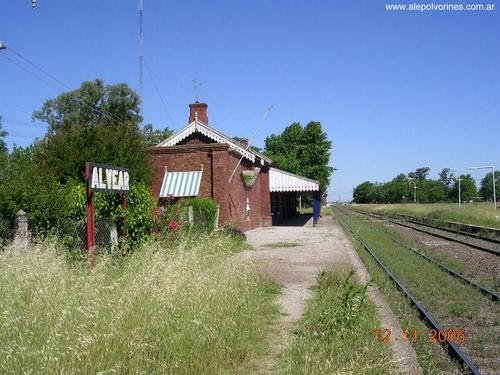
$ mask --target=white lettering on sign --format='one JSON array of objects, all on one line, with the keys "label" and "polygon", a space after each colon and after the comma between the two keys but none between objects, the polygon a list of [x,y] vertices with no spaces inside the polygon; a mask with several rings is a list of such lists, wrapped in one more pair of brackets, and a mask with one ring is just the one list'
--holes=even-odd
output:
[{"label": "white lettering on sign", "polygon": [[105,190],[128,191],[129,189],[129,173],[126,171],[109,168],[105,167],[93,166],[92,170],[91,181],[91,188],[98,190]]}]

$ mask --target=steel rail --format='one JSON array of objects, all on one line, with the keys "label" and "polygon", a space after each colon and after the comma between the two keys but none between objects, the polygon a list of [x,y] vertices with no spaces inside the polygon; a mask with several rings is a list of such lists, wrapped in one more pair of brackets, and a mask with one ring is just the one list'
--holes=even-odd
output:
[{"label": "steel rail", "polygon": [[[422,253],[416,249],[408,245],[387,233],[381,230],[373,228],[373,230],[383,234],[393,241],[427,260],[432,263],[438,266],[444,270],[451,275],[458,278],[472,286],[478,289],[484,294],[492,299],[493,301],[500,302],[498,294],[491,290],[487,288],[483,287],[472,280],[448,267],[440,262]],[[346,213],[339,209],[340,212]]]},{"label": "steel rail", "polygon": [[[479,250],[493,254],[500,257],[500,252],[495,250],[455,238],[447,236],[442,234],[431,232],[431,231],[416,227],[414,225],[424,225],[419,223],[420,224],[413,223],[413,225],[407,224],[399,220],[394,219],[386,215],[369,213],[363,211],[357,210],[351,208],[352,211],[369,216],[380,219],[386,220],[394,224],[409,228],[436,237],[450,241],[459,243],[473,248]],[[431,227],[438,230],[442,230],[441,228],[437,227]]]},{"label": "steel rail", "polygon": [[[401,282],[383,263],[357,233],[352,228],[349,224],[344,221],[344,223],[352,234],[377,262],[381,266],[384,271],[396,285],[418,310],[421,317],[427,323],[438,332],[441,327],[435,320],[415,298]],[[449,354],[457,359],[470,370],[473,375],[480,375],[479,369],[466,354],[462,352],[456,344],[447,340],[441,344],[445,345],[446,342]]]},{"label": "steel rail", "polygon": [[480,240],[493,243],[500,244],[500,240],[492,238],[481,236],[475,233],[472,233],[445,227],[434,225],[416,220],[414,217],[409,216],[406,219],[404,214],[403,216],[403,220],[409,221],[408,222],[444,231],[457,234],[466,237],[474,238]]}]

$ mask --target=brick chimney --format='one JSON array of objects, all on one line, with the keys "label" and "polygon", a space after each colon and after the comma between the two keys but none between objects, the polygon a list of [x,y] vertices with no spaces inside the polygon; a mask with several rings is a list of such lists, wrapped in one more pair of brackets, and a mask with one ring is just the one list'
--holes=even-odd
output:
[{"label": "brick chimney", "polygon": [[206,103],[194,102],[196,103],[189,104],[190,112],[189,119],[189,123],[193,122],[195,119],[197,116],[197,120],[202,123],[208,125],[207,109],[208,105]]},{"label": "brick chimney", "polygon": [[242,148],[247,149],[249,145],[249,140],[246,138],[242,138],[239,142],[239,144]]}]

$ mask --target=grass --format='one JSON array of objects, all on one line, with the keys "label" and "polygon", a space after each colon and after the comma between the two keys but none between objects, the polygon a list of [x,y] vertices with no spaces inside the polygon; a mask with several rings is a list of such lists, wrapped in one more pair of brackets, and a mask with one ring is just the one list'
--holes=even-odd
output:
[{"label": "grass", "polygon": [[85,264],[68,261],[56,242],[46,242],[32,246],[26,250],[10,248],[0,253],[0,373],[169,373],[192,374],[238,373],[265,349],[269,327],[279,314],[274,302],[278,289],[276,285],[260,277],[248,266],[230,255],[241,248],[241,240],[218,233],[184,240],[169,249],[160,243],[152,243],[120,262],[100,255],[95,272],[89,272]]},{"label": "grass", "polygon": [[[407,250],[400,247],[389,239],[382,233],[375,231],[363,220],[335,212],[340,221],[349,223],[375,252],[384,263],[403,283],[436,319],[439,323],[461,322],[457,325],[466,327],[467,344],[473,359],[484,357],[495,360],[486,353],[481,353],[481,342],[486,340],[490,347],[496,348],[494,333],[499,327],[500,310],[497,304],[488,300],[473,288],[453,278],[421,257]],[[414,346],[420,364],[425,372],[433,373],[441,371],[447,371],[454,366],[443,354],[438,345],[425,342],[428,330],[418,319],[418,315],[366,251],[354,240],[359,254],[371,275],[392,309],[398,318],[402,327],[416,328],[422,337]],[[476,329],[472,331],[467,329],[472,327]],[[437,286],[446,286],[441,289]]]},{"label": "grass", "polygon": [[394,374],[397,368],[392,360],[390,348],[374,340],[374,330],[381,326],[375,307],[369,300],[367,296],[367,286],[359,285],[352,280],[353,272],[346,276],[330,271],[319,273],[317,286],[314,297],[310,303],[295,333],[295,339],[290,347],[283,354],[281,360],[283,374],[331,374],[336,373],[349,374]]},{"label": "grass", "polygon": [[387,234],[415,249],[434,260],[439,262],[459,273],[475,281],[480,285],[491,289],[497,291],[500,285],[500,281],[496,275],[491,278],[480,277],[472,273],[466,261],[435,251],[431,248],[407,237],[397,231],[389,229],[385,226],[370,220],[364,220],[368,225],[374,229]]},{"label": "grass", "polygon": [[434,219],[491,227],[500,229],[500,210],[498,209],[495,211],[492,204],[482,203],[464,203],[460,209],[457,206],[457,204],[381,204],[377,205],[373,204],[361,205],[357,205],[357,207],[375,212],[391,214],[403,214],[415,216],[426,217]]},{"label": "grass", "polygon": [[[308,214],[312,215],[313,213],[313,208],[311,207],[306,207],[299,210],[300,215],[301,214]],[[321,215],[323,216],[327,215],[330,215],[330,208],[326,207],[327,206],[322,206],[320,212]]]}]

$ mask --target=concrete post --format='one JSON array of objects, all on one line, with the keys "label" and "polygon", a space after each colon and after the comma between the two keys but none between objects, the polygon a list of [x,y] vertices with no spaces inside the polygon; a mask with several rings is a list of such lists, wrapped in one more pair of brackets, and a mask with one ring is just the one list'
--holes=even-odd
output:
[{"label": "concrete post", "polygon": [[194,222],[194,219],[193,208],[194,207],[190,206],[188,208],[188,220],[189,226],[192,226]]},{"label": "concrete post", "polygon": [[28,224],[25,212],[22,209],[17,212],[15,220],[15,227],[14,244],[22,246],[27,246],[29,242],[29,235]]},{"label": "concrete post", "polygon": [[118,245],[118,233],[116,223],[112,222],[109,223],[109,224],[110,240],[110,244],[112,249],[116,249],[116,248]]},{"label": "concrete post", "polygon": [[220,205],[217,205],[217,209],[216,214],[214,226],[215,229],[218,229],[219,219],[220,209]]}]

